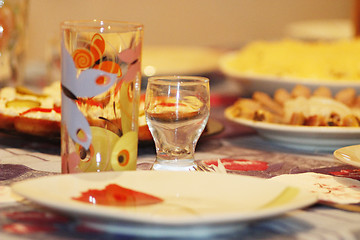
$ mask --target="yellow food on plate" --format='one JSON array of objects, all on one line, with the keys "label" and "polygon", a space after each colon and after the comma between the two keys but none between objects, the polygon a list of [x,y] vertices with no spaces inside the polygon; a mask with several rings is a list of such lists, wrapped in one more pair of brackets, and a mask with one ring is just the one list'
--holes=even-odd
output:
[{"label": "yellow food on plate", "polygon": [[234,53],[233,57],[226,62],[226,69],[232,72],[250,76],[257,76],[280,77],[300,79],[309,79],[317,81],[360,81],[360,39],[342,40],[330,42],[307,42],[296,40],[285,39],[277,41],[258,41],[250,43],[240,50]]},{"label": "yellow food on plate", "polygon": [[232,118],[247,119],[255,121],[291,125],[310,126],[353,127],[360,127],[360,96],[357,96],[351,88],[342,89],[333,96],[326,88],[322,87],[316,89],[312,92],[306,87],[297,84],[290,93],[284,89],[279,89],[271,96],[262,92],[255,92],[251,98],[240,98],[231,106],[226,109],[226,113],[230,115]]}]

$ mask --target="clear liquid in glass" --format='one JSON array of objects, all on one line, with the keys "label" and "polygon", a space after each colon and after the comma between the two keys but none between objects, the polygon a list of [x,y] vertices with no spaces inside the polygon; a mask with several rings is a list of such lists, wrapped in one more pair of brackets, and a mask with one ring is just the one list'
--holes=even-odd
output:
[{"label": "clear liquid in glass", "polygon": [[[178,167],[188,167],[194,165],[194,153],[196,144],[206,125],[209,114],[209,108],[203,108],[199,111],[190,113],[169,112],[157,114],[146,113],[148,114],[146,115],[149,128],[153,136],[155,142],[157,154],[157,161],[162,165],[172,165]],[[153,168],[157,168],[155,164]]]}]

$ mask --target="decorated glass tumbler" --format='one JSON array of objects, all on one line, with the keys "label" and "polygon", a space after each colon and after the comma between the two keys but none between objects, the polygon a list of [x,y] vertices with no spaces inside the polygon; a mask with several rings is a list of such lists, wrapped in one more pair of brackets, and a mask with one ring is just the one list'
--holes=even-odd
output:
[{"label": "decorated glass tumbler", "polygon": [[141,54],[143,34],[143,28],[141,24],[122,22],[93,20],[95,21],[69,21],[62,23],[62,39],[61,44],[62,66],[62,116],[61,141],[62,173],[93,172],[129,170],[136,170],[138,139],[138,122],[141,73]]},{"label": "decorated glass tumbler", "polygon": [[209,79],[204,77],[188,76],[166,76],[164,77],[152,77],[148,79],[145,101],[145,113],[148,126],[155,142],[157,155],[156,160],[152,168],[154,170],[162,170],[185,171],[192,170],[195,165],[194,160],[194,155],[196,144],[206,125],[209,117],[210,107],[210,100]]}]

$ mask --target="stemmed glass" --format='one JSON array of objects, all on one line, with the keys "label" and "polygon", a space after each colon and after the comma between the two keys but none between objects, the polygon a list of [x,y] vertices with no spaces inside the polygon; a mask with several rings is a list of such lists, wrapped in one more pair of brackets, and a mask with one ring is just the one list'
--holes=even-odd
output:
[{"label": "stemmed glass", "polygon": [[162,170],[185,171],[191,170],[195,165],[194,155],[196,144],[208,121],[210,110],[210,98],[209,79],[204,77],[188,76],[164,76],[162,77],[152,77],[148,79],[145,101],[145,112],[147,123],[154,140],[156,148],[156,160],[152,168],[154,170]]}]

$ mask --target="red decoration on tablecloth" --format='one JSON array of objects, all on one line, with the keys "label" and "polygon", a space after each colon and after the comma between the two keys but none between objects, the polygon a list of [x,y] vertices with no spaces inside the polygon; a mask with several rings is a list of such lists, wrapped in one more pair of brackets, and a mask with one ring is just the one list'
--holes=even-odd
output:
[{"label": "red decoration on tablecloth", "polygon": [[328,172],[331,174],[335,176],[351,178],[360,180],[358,179],[360,179],[360,169],[342,169],[338,171],[334,171]]},{"label": "red decoration on tablecloth", "polygon": [[99,189],[90,189],[85,192],[82,192],[80,197],[73,197],[72,199],[87,203],[100,205],[113,206],[132,207],[137,206],[141,206],[160,203],[164,201],[162,199],[148,194],[136,191],[126,188],[120,186],[116,184],[109,184],[103,189],[97,190]]},{"label": "red decoration on tablecloth", "polygon": [[11,224],[6,224],[2,226],[2,230],[6,232],[24,235],[27,234],[35,233],[48,232],[53,232],[57,229],[53,226],[55,225],[46,224],[42,224],[36,223],[38,224],[24,223],[9,223]]},{"label": "red decoration on tablecloth", "polygon": [[24,235],[28,234],[37,233],[53,232],[57,230],[56,228],[56,224],[61,224],[69,222],[69,218],[64,216],[48,212],[36,211],[24,211],[26,212],[18,211],[10,211],[12,212],[7,212],[3,215],[10,220],[15,222],[6,224],[1,227],[3,231],[20,235]]},{"label": "red decoration on tablecloth", "polygon": [[11,212],[5,213],[5,216],[13,221],[29,222],[33,223],[37,223],[41,224],[45,223],[49,224],[50,223],[61,223],[69,221],[67,217],[60,215],[47,212],[34,211],[30,211],[22,212],[18,211],[20,212]]},{"label": "red decoration on tablecloth", "polygon": [[[221,161],[221,162],[227,170],[240,171],[262,171],[267,170],[268,166],[268,163],[263,161],[254,160],[238,159],[224,158],[219,160]],[[208,165],[213,165],[218,166],[218,160],[205,160],[204,163]]]},{"label": "red decoration on tablecloth", "polygon": [[210,103],[211,107],[226,107],[232,105],[235,101],[239,99],[239,96],[237,95],[216,94],[212,93],[210,99]]}]

